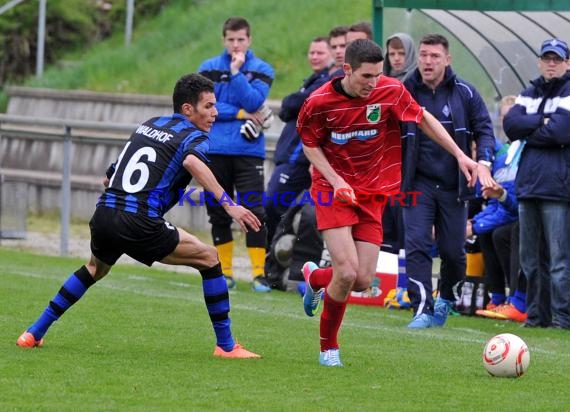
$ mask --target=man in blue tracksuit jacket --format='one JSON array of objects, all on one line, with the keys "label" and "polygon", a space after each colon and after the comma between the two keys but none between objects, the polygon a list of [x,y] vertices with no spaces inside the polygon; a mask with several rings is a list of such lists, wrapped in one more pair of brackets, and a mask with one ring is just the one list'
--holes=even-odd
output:
[{"label": "man in blue tracksuit jacket", "polygon": [[[520,246],[521,269],[527,278],[527,326],[557,327],[570,330],[570,74],[569,49],[567,43],[560,39],[548,39],[543,42],[539,54],[538,65],[541,75],[517,97],[515,104],[504,118],[503,126],[506,134],[512,141],[525,139],[526,143],[520,160],[516,181],[516,192],[519,202]],[[540,269],[540,249],[538,245],[541,238],[545,239],[549,255],[549,269],[545,274]]]},{"label": "man in blue tracksuit jacket", "polygon": [[[444,325],[454,299],[452,287],[465,276],[466,262],[464,247],[467,213],[467,201],[473,194],[457,165],[455,159],[433,142],[412,124],[406,123],[402,125],[404,137],[403,148],[403,170],[402,190],[404,194],[412,191],[421,192],[416,196],[405,199],[416,199],[415,205],[408,202],[404,208],[405,241],[408,282],[408,293],[414,312],[414,318],[408,328],[425,328]],[[464,153],[470,156],[472,143],[476,141],[479,180],[483,187],[495,185],[490,173],[494,150],[494,137],[492,123],[483,99],[472,85],[456,77],[450,66],[449,44],[445,37],[437,34],[429,34],[420,39],[418,54],[418,68],[403,82],[414,98],[440,121]],[[441,268],[440,295],[434,304],[432,293],[432,261],[433,231],[442,261]]]},{"label": "man in blue tracksuit jacket", "polygon": [[[249,209],[263,222],[264,212],[262,197],[264,186],[265,139],[263,129],[268,128],[272,116],[270,110],[264,105],[274,78],[274,70],[268,63],[256,57],[249,47],[251,43],[250,26],[246,19],[239,17],[231,17],[224,23],[222,31],[225,49],[220,55],[204,61],[199,68],[199,73],[214,81],[218,115],[210,133],[209,167],[227,194]],[[232,220],[222,207],[211,202],[205,202],[212,226],[213,242],[217,249],[222,267],[230,288],[235,288],[232,265],[233,251]],[[257,232],[249,231],[246,235],[246,245],[251,260],[254,292],[267,292],[271,290],[264,277],[264,267],[266,243],[266,229]]]},{"label": "man in blue tracksuit jacket", "polygon": [[301,141],[296,126],[297,120],[301,107],[308,96],[330,79],[329,72],[331,67],[332,57],[327,37],[317,37],[312,40],[309,46],[308,60],[313,72],[303,83],[299,90],[286,96],[282,102],[279,117],[285,124],[275,147],[275,168],[267,186],[267,198],[265,207],[268,242],[272,241],[275,231],[280,220],[287,210],[289,205],[295,204],[296,197],[304,190],[309,188],[311,184],[311,178],[309,170],[310,163],[304,154]]}]

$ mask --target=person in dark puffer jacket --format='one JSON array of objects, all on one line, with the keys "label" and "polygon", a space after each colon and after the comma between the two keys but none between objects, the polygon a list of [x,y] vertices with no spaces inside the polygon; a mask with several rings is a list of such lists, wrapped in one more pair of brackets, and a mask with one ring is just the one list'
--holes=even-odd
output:
[{"label": "person in dark puffer jacket", "polygon": [[[560,39],[549,39],[542,42],[538,62],[541,76],[534,80],[517,98],[514,106],[506,115],[503,123],[505,131],[511,141],[526,140],[516,179],[516,192],[519,202],[520,245],[521,267],[527,278],[527,319],[525,325],[532,327],[553,327],[570,329],[570,227],[570,92],[569,51],[567,43]],[[538,245],[541,238],[545,239],[549,257],[549,271],[543,273],[540,269],[540,249]]]}]

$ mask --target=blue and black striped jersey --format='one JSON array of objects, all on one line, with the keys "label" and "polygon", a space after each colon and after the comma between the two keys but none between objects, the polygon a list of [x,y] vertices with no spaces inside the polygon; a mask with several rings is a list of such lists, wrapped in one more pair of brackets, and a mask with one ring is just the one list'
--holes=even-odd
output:
[{"label": "blue and black striped jersey", "polygon": [[181,114],[176,113],[171,116],[153,118],[140,125],[131,136],[120,154],[108,187],[99,199],[97,206],[105,206],[151,217],[162,216],[177,203],[192,178],[191,174],[182,166],[186,156],[192,154],[208,163],[206,155],[209,148],[209,139],[206,133],[198,129]]}]

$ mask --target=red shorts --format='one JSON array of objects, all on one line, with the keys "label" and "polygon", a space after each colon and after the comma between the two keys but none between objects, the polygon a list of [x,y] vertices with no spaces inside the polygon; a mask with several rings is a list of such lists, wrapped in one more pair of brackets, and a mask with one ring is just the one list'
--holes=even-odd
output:
[{"label": "red shorts", "polygon": [[333,192],[324,192],[319,190],[311,189],[311,196],[315,205],[317,227],[320,231],[339,227],[352,226],[352,235],[355,240],[368,242],[379,246],[382,244],[383,238],[382,216],[386,202],[378,202],[371,200],[360,201],[357,205],[350,205],[332,200],[333,196]]}]

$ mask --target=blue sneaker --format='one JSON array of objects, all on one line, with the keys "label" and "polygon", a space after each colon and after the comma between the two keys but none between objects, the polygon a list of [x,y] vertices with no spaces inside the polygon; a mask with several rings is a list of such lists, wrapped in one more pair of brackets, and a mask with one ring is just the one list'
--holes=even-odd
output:
[{"label": "blue sneaker", "polygon": [[271,292],[271,288],[268,283],[264,276],[258,276],[253,279],[252,288],[254,292],[259,292],[264,293]]},{"label": "blue sneaker", "polygon": [[305,281],[305,292],[303,298],[303,302],[304,310],[307,316],[311,317],[315,316],[318,312],[322,297],[324,293],[324,289],[322,288],[317,291],[314,291],[311,286],[309,281],[311,273],[319,267],[315,263],[311,262],[306,262],[303,266],[302,271]]},{"label": "blue sneaker", "polygon": [[434,307],[433,326],[442,327],[445,323],[449,313],[450,313],[452,308],[453,302],[442,298],[438,297],[435,302]]},{"label": "blue sneaker", "polygon": [[319,360],[320,364],[324,366],[337,367],[342,367],[343,365],[340,359],[340,353],[339,349],[330,349],[325,351],[320,352]]},{"label": "blue sneaker", "polygon": [[407,328],[418,329],[422,329],[429,328],[433,326],[434,326],[434,318],[433,316],[426,313],[422,313],[415,316],[412,321],[408,324]]}]

